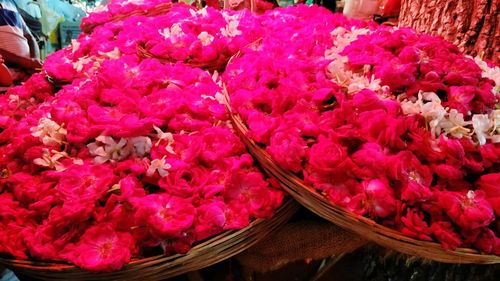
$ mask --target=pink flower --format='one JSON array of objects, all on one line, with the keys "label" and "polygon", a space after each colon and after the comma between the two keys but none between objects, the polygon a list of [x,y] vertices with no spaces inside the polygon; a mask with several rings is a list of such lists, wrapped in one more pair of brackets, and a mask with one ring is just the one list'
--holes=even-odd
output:
[{"label": "pink flower", "polygon": [[143,186],[139,180],[135,177],[131,175],[130,175],[121,179],[118,184],[119,184],[120,190],[120,197],[124,200],[129,201],[133,198],[138,198],[143,197],[146,195],[146,191],[145,191]]},{"label": "pink flower", "polygon": [[387,159],[387,155],[388,151],[378,144],[370,142],[364,144],[350,156],[354,164],[355,164],[360,168],[355,171],[356,176],[360,178],[369,177],[373,178],[378,175],[376,174],[385,173],[385,168],[383,164]]},{"label": "pink flower", "polygon": [[253,110],[248,113],[248,117],[246,123],[249,128],[249,137],[252,137],[255,141],[265,143],[269,143],[271,135],[273,131],[276,127],[278,123],[278,118],[271,116],[256,110]]},{"label": "pink flower", "polygon": [[168,193],[177,196],[184,198],[189,198],[196,195],[199,191],[199,189],[206,185],[206,183],[208,180],[208,176],[209,172],[205,169],[201,167],[196,167],[192,168],[190,167],[188,168],[181,168],[174,171],[159,180],[158,185]]},{"label": "pink flower", "polygon": [[432,230],[424,219],[424,214],[416,209],[407,209],[406,216],[401,217],[401,221],[403,225],[401,232],[407,236],[415,238],[426,241],[432,241],[431,234],[432,234]]},{"label": "pink flower", "polygon": [[340,206],[347,207],[351,204],[352,197],[358,194],[363,192],[362,187],[356,180],[351,179],[343,182],[323,183],[315,183],[315,187],[330,201],[335,204]]},{"label": "pink flower", "polygon": [[389,216],[393,214],[396,210],[396,201],[393,190],[389,186],[388,184],[382,181],[377,179],[362,182],[363,187],[365,196],[365,207],[369,214],[374,218],[384,218]]},{"label": "pink flower", "polygon": [[129,233],[116,231],[108,225],[104,224],[100,224],[89,228],[82,236],[76,244],[69,244],[64,250],[64,256],[73,263],[87,270],[94,271],[106,272],[119,270],[131,260],[131,251],[135,246],[132,237]]},{"label": "pink flower", "polygon": [[384,109],[390,114],[394,114],[400,112],[400,106],[397,102],[390,100],[381,100],[376,94],[376,93],[368,89],[364,89],[354,94],[352,99],[354,108],[355,108],[361,112],[366,111],[370,111],[380,109]]},{"label": "pink flower", "polygon": [[453,222],[460,226],[462,230],[471,230],[487,226],[496,219],[495,218],[493,210],[490,204],[486,201],[484,192],[480,190],[476,191],[469,190],[466,194],[456,192],[444,191],[438,193],[438,200],[439,204]]},{"label": "pink flower", "polygon": [[450,108],[457,109],[461,113],[465,115],[471,110],[471,103],[475,96],[476,87],[472,86],[463,86],[461,87],[453,86],[449,88],[449,93],[447,96],[447,104]]},{"label": "pink flower", "polygon": [[106,165],[72,165],[65,170],[57,174],[59,181],[56,188],[65,200],[87,200],[91,202],[101,198],[111,187],[116,182],[116,177],[110,167]]},{"label": "pink flower", "polygon": [[231,201],[235,201],[242,204],[248,208],[250,216],[251,215],[258,218],[268,217],[272,214],[273,210],[279,206],[283,199],[283,192],[269,188],[268,189],[268,184],[260,173],[254,172],[236,171],[232,171],[226,176],[225,189],[223,196]]},{"label": "pink flower", "polygon": [[499,163],[500,161],[500,145],[498,144],[486,143],[488,144],[483,145],[479,147],[480,152],[485,168],[490,168],[495,163]]},{"label": "pink flower", "polygon": [[136,218],[139,223],[147,225],[153,234],[162,239],[171,238],[176,238],[181,237],[183,231],[185,231],[191,227],[194,221],[196,210],[192,204],[187,200],[178,197],[165,194],[151,194],[133,201],[134,206],[137,210]]},{"label": "pink flower", "polygon": [[491,205],[497,215],[500,215],[500,173],[494,173],[490,174],[486,174],[481,176],[477,182],[476,180],[476,186],[485,194],[485,198]]},{"label": "pink flower", "polygon": [[398,58],[394,58],[389,62],[385,63],[380,67],[375,67],[374,72],[376,76],[382,80],[382,84],[388,86],[392,89],[398,90],[403,89],[411,85],[416,81],[417,71],[417,62],[405,63],[401,62]]},{"label": "pink flower", "polygon": [[441,165],[432,165],[432,168],[435,173],[440,177],[447,180],[461,180],[466,172],[463,171],[459,168],[449,165],[443,164],[439,164]]},{"label": "pink flower", "polygon": [[299,172],[302,168],[302,163],[304,159],[306,152],[307,145],[304,140],[300,137],[298,132],[294,130],[290,130],[286,131],[282,131],[276,132],[271,136],[271,140],[270,144],[267,148],[267,150],[276,162],[284,168],[292,171],[293,172]]},{"label": "pink flower", "polygon": [[428,166],[422,164],[415,155],[408,151],[401,151],[396,155],[390,156],[383,160],[385,166],[389,177],[400,182],[401,186],[401,199],[411,204],[428,200],[433,196],[429,188],[432,181],[432,173]]},{"label": "pink flower", "polygon": [[439,221],[431,224],[431,229],[434,236],[441,244],[444,249],[449,249],[453,250],[460,246],[462,242],[459,235],[455,232],[451,223],[446,221]]},{"label": "pink flower", "polygon": [[318,123],[320,116],[318,109],[309,102],[304,101],[306,100],[300,99],[293,108],[287,111],[283,116],[283,120],[287,123],[299,129],[302,136],[312,136],[316,137],[320,133],[320,129]]},{"label": "pink flower", "polygon": [[201,160],[208,164],[220,162],[222,159],[237,155],[238,155],[244,152],[244,147],[237,136],[233,132],[226,128],[213,127],[213,128],[208,129],[201,131],[202,150],[201,155]]},{"label": "pink flower", "polygon": [[491,229],[485,228],[479,235],[477,239],[474,243],[475,248],[476,247],[485,253],[490,254],[499,255],[500,253],[500,238],[496,236],[494,232]]},{"label": "pink flower", "polygon": [[197,240],[202,240],[206,238],[214,235],[221,232],[226,222],[225,213],[226,206],[223,202],[219,202],[215,201],[207,204],[204,204],[197,208],[197,214],[195,226],[195,231]]},{"label": "pink flower", "polygon": [[411,117],[398,118],[389,115],[384,110],[380,110],[367,111],[360,113],[358,117],[358,121],[360,128],[364,133],[365,140],[372,142],[376,142],[383,146],[387,146],[394,149],[402,149],[406,146],[402,139],[402,137],[407,131],[412,122]]},{"label": "pink flower", "polygon": [[20,234],[24,228],[20,225],[14,222],[7,223],[3,221],[0,221],[0,253],[8,253],[16,258],[21,259],[27,259],[28,257],[26,253],[27,248],[22,235]]},{"label": "pink flower", "polygon": [[349,168],[349,163],[346,149],[341,145],[337,142],[324,136],[320,136],[317,143],[313,145],[309,151],[308,159],[308,163],[310,166],[312,171],[318,173],[322,174],[326,174],[334,172],[339,172]]}]

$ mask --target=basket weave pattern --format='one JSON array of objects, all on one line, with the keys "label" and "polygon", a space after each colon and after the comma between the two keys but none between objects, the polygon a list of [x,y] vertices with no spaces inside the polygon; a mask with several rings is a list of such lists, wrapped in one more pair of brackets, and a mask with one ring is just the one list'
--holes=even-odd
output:
[{"label": "basket weave pattern", "polygon": [[492,255],[484,255],[473,249],[463,248],[452,250],[443,249],[440,244],[432,242],[422,241],[408,237],[397,231],[381,225],[370,219],[353,213],[341,207],[332,204],[312,187],[307,185],[298,177],[294,174],[285,170],[275,163],[266,151],[247,136],[248,129],[238,114],[230,111],[234,127],[247,147],[248,151],[252,154],[266,172],[275,177],[281,182],[285,189],[294,199],[307,208],[318,215],[350,231],[387,248],[406,254],[440,262],[462,264],[495,264],[500,263],[500,256]]}]

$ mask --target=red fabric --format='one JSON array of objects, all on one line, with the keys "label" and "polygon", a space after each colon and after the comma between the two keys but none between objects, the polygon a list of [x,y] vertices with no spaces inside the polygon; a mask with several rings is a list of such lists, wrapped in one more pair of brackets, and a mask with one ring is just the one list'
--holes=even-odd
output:
[{"label": "red fabric", "polygon": [[217,8],[215,9],[219,9],[221,8],[218,0],[205,0],[206,5],[210,7]]},{"label": "red fabric", "polygon": [[388,0],[386,4],[384,6],[383,15],[386,16],[398,16],[401,6],[401,0]]}]

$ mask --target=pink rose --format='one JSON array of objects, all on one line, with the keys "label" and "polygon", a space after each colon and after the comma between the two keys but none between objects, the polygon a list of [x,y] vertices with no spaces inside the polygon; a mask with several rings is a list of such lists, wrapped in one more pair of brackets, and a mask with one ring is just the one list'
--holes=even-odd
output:
[{"label": "pink rose", "polygon": [[384,218],[389,216],[393,214],[396,210],[396,199],[393,191],[387,183],[381,180],[377,179],[372,179],[374,180],[364,181],[362,183],[366,197],[366,201],[365,201],[367,212],[374,218]]},{"label": "pink rose", "polygon": [[401,232],[407,236],[415,238],[426,241],[432,241],[431,234],[432,236],[432,230],[424,219],[424,214],[416,209],[407,209],[407,212],[405,216],[401,217],[401,221],[403,225]]},{"label": "pink rose", "polygon": [[153,234],[160,238],[165,239],[182,237],[182,232],[185,231],[191,227],[194,221],[196,210],[194,206],[187,200],[175,196],[171,196],[167,194],[151,194],[133,201],[133,204],[137,210],[136,217],[138,223],[143,223],[148,226]]},{"label": "pink rose", "polygon": [[341,145],[331,139],[324,137],[322,134],[318,139],[316,144],[313,145],[309,151],[308,159],[308,163],[310,166],[312,171],[318,173],[322,174],[326,174],[334,172],[338,172],[342,169],[347,168],[347,163],[346,159],[348,158],[346,149]]},{"label": "pink rose", "polygon": [[225,202],[215,201],[207,204],[203,204],[197,208],[197,216],[195,222],[195,231],[197,240],[202,240],[206,238],[214,235],[221,232],[226,222],[225,213],[226,207],[224,203]]},{"label": "pink rose", "polygon": [[477,240],[474,242],[474,246],[476,247],[485,253],[490,254],[499,255],[500,253],[500,238],[496,236],[494,232],[491,229],[485,228],[478,236]]},{"label": "pink rose", "polygon": [[500,214],[500,173],[494,173],[492,174],[486,174],[481,176],[477,182],[476,180],[476,186],[478,186],[479,190],[483,191],[485,195],[486,200],[490,203],[498,217]]},{"label": "pink rose", "polygon": [[457,192],[445,191],[437,193],[439,204],[449,217],[454,222],[464,230],[472,230],[487,226],[495,220],[495,216],[492,207],[485,198],[485,193],[480,190],[474,191],[470,190],[465,194]]},{"label": "pink rose", "polygon": [[446,221],[439,221],[431,224],[431,229],[434,236],[441,244],[444,249],[449,249],[454,250],[462,244],[462,241],[459,235],[455,232],[451,223]]},{"label": "pink rose", "polygon": [[286,131],[277,131],[271,136],[271,140],[270,144],[267,148],[267,150],[276,162],[284,168],[292,171],[298,173],[302,168],[302,163],[304,159],[306,152],[307,146],[305,141],[299,135],[298,131],[292,130]]},{"label": "pink rose", "polygon": [[64,250],[64,256],[73,263],[87,270],[103,272],[107,272],[119,270],[131,260],[131,250],[135,244],[130,234],[125,232],[118,232],[114,230],[108,225],[102,224],[90,228],[84,233],[79,241],[75,244],[69,244]]}]

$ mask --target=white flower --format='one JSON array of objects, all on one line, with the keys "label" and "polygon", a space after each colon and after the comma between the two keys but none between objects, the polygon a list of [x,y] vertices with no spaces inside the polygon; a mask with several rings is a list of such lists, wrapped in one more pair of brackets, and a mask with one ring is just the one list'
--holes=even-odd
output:
[{"label": "white flower", "polygon": [[75,71],[80,72],[83,70],[84,65],[85,65],[93,61],[93,57],[85,56],[83,57],[79,57],[77,61],[72,63],[72,65]]},{"label": "white flower", "polygon": [[65,142],[66,136],[68,131],[54,121],[50,119],[52,117],[49,115],[46,117],[42,117],[39,121],[38,126],[30,128],[32,136],[37,137],[41,140],[43,144],[48,145],[59,145]]},{"label": "white flower", "polygon": [[489,67],[486,62],[481,59],[481,58],[477,56],[474,59],[477,65],[481,68],[482,72],[482,77],[492,79],[495,83],[495,85],[492,90],[493,94],[497,95],[500,91],[500,68],[499,66]]},{"label": "white flower", "polygon": [[70,45],[71,50],[71,54],[72,53],[74,54],[79,48],[81,44],[80,42],[74,39],[72,39],[71,42],[71,47]]},{"label": "white flower", "polygon": [[175,44],[178,40],[177,39],[178,37],[182,37],[184,34],[184,33],[179,23],[174,23],[169,29],[168,27],[162,30],[159,30],[159,34],[163,36],[164,38],[169,40],[173,43]]},{"label": "white flower", "polygon": [[500,110],[493,110],[490,118],[492,122],[491,134],[493,135],[499,133],[500,133]]},{"label": "white flower", "polygon": [[203,17],[209,16],[208,15],[208,13],[206,7],[203,8],[196,11],[194,9],[190,9],[189,11],[192,17],[195,17],[199,15]]},{"label": "white flower", "polygon": [[140,5],[144,3],[144,0],[126,0],[118,3],[122,7],[127,6],[125,5],[131,4]]},{"label": "white flower", "polygon": [[207,46],[211,44],[214,40],[214,36],[205,31],[204,31],[200,33],[197,38],[201,41],[202,45],[203,46]]},{"label": "white flower", "polygon": [[329,64],[327,67],[327,74],[329,78],[333,79],[334,82],[341,86],[347,86],[354,74],[350,71],[345,69],[345,64],[347,61],[346,57],[342,59],[340,58],[336,59],[335,57]]},{"label": "white flower", "polygon": [[239,22],[238,20],[230,20],[226,26],[220,29],[221,34],[226,37],[235,37],[242,34],[242,31],[238,30]]},{"label": "white flower", "polygon": [[480,145],[484,145],[486,142],[487,134],[488,130],[492,127],[492,122],[488,117],[488,115],[484,114],[476,114],[472,116],[472,124],[474,129],[474,133]]},{"label": "white flower", "polygon": [[33,160],[33,163],[37,165],[45,167],[59,171],[61,171],[65,169],[64,167],[58,160],[64,157],[68,157],[68,155],[64,152],[62,152],[54,150],[49,151],[48,149],[43,149],[43,151],[42,158],[37,158]]},{"label": "white flower", "polygon": [[423,104],[422,100],[419,98],[418,100],[412,101],[407,99],[400,101],[400,104],[403,114],[407,115],[414,114],[420,114]]},{"label": "white flower", "polygon": [[150,152],[152,146],[152,142],[150,138],[148,137],[140,136],[138,137],[130,138],[129,143],[133,146],[135,154],[142,157]]},{"label": "white flower", "polygon": [[166,164],[165,158],[161,158],[163,159],[156,159],[152,160],[148,169],[146,173],[147,176],[152,176],[157,170],[161,177],[164,177],[168,175],[168,171],[167,170],[171,168],[171,165],[167,163]]},{"label": "white flower", "polygon": [[439,125],[445,132],[447,134],[451,135],[456,138],[461,138],[470,134],[471,130],[466,128],[470,123],[465,121],[462,113],[460,113],[455,109],[451,109],[446,118],[440,121]]},{"label": "white flower", "polygon": [[20,99],[21,98],[17,95],[10,94],[8,98],[9,102],[9,104],[13,103],[17,103],[15,104],[19,103]]},{"label": "white flower", "polygon": [[160,30],[158,31],[160,35],[162,35],[164,39],[169,39],[171,35],[170,28],[167,27],[162,30]]},{"label": "white flower", "polygon": [[100,56],[114,60],[115,59],[119,59],[121,57],[121,53],[117,46],[112,51],[106,52],[99,51],[98,53]]},{"label": "white flower", "polygon": [[88,148],[91,155],[95,156],[94,161],[97,164],[101,164],[111,160],[122,160],[129,156],[131,152],[131,148],[127,144],[127,140],[122,138],[120,140],[117,144],[112,137],[108,136],[100,136],[96,138],[96,142],[91,143],[87,145]]},{"label": "white flower", "polygon": [[172,146],[174,142],[173,134],[169,132],[164,132],[159,128],[155,126],[153,127],[157,134],[158,140],[155,145],[157,145],[163,140],[167,141],[167,144],[165,148],[167,152],[171,153],[172,154],[176,154]]}]

